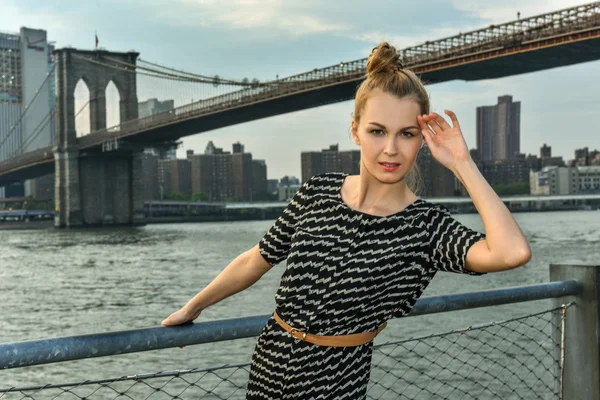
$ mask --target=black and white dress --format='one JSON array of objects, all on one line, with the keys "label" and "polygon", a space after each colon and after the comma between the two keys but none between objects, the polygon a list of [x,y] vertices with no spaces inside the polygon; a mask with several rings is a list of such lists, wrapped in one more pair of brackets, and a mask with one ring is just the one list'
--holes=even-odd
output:
[{"label": "black and white dress", "polygon": [[[465,259],[468,248],[486,236],[464,226],[454,219],[444,207],[419,199],[400,212],[387,216],[374,216],[351,209],[342,201],[341,188],[347,173],[327,173],[313,177],[301,187],[282,214],[259,243],[260,253],[270,264],[277,264],[287,258],[287,266],[276,295],[276,311],[293,328],[319,335],[341,335],[374,331],[388,319],[407,315],[437,271],[446,271],[475,274],[465,269]],[[259,337],[253,356],[246,399],[365,399],[371,364],[372,343],[355,347],[323,347],[294,339],[271,317]]]}]

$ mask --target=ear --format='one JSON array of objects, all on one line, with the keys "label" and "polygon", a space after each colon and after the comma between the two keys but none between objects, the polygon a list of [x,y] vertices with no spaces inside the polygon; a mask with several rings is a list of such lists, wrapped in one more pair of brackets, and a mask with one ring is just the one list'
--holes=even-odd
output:
[{"label": "ear", "polygon": [[352,126],[351,130],[352,134],[352,138],[356,145],[360,146],[360,139],[358,136],[358,125],[354,119],[353,119],[351,124]]}]

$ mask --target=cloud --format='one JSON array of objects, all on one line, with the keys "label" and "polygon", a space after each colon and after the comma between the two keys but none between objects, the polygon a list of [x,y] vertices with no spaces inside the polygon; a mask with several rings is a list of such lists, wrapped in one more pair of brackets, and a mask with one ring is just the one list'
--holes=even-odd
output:
[{"label": "cloud", "polygon": [[319,17],[312,9],[315,1],[308,1],[295,3],[278,0],[182,0],[177,2],[166,11],[161,7],[160,11],[171,24],[210,27],[218,29],[255,30],[262,30],[277,38],[276,34],[284,33],[294,35],[302,35],[344,30],[348,28],[346,25],[338,23],[330,23]]},{"label": "cloud", "polygon": [[517,19],[517,12],[520,12],[521,19],[551,12],[559,10],[578,6],[582,4],[581,0],[549,0],[542,2],[535,0],[507,0],[499,2],[495,0],[455,0],[452,2],[456,9],[463,11],[479,19],[493,23],[503,23]]},{"label": "cloud", "polygon": [[50,9],[40,9],[23,7],[19,5],[8,3],[3,3],[0,15],[0,25],[4,31],[17,33],[23,26],[35,29],[44,29],[50,32],[54,35],[69,34],[75,34],[77,25],[77,17],[72,13],[67,11],[63,12],[57,12]]},{"label": "cloud", "polygon": [[[21,26],[46,29],[50,40],[56,40],[59,48],[68,44],[81,48],[93,48],[94,30],[98,31],[101,46],[117,51],[138,50],[143,59],[193,72],[237,79],[245,77],[263,80],[304,72],[317,68],[366,57],[377,43],[385,39],[399,49],[516,19],[519,10],[522,18],[578,5],[582,0],[551,0],[544,2],[533,0],[429,0],[425,2],[407,2],[388,0],[263,0],[147,0],[141,7],[139,0],[64,0],[52,2],[45,0],[4,0],[0,14],[2,30],[18,31]],[[572,150],[586,144],[593,147],[592,139],[599,133],[587,122],[593,119],[599,103],[600,81],[599,61],[495,80],[472,82],[450,82],[428,86],[434,109],[452,108],[459,116],[469,147],[475,146],[475,108],[480,105],[493,105],[499,95],[512,94],[515,101],[522,101],[522,150],[535,153],[544,140],[560,155],[572,158]],[[201,152],[211,138],[218,146],[230,149],[232,143],[239,140],[258,158],[266,159],[270,178],[300,173],[300,151],[318,150],[339,142],[341,151],[355,147],[347,134],[352,101],[340,103],[238,125],[185,138],[184,145]],[[168,98],[200,98],[214,92],[213,87],[181,88],[161,81],[153,84],[151,93],[141,93],[140,101],[149,97]],[[140,80],[137,88],[145,88],[145,84]]]}]

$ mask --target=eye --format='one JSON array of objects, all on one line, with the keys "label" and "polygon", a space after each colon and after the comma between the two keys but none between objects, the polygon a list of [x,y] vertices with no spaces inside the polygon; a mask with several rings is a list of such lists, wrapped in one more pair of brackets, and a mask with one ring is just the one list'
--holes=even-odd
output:
[{"label": "eye", "polygon": [[370,133],[375,135],[379,135],[384,133],[383,130],[379,129],[374,129],[370,130]]},{"label": "eye", "polygon": [[414,133],[407,131],[405,131],[401,133],[402,136],[407,137],[414,137],[415,135]]}]

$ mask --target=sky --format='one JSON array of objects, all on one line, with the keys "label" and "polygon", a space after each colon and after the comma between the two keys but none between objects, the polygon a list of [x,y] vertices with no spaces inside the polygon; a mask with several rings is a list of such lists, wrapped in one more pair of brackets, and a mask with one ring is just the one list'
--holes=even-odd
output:
[{"label": "sky", "polygon": [[[366,57],[380,41],[386,40],[398,49],[516,19],[519,11],[522,18],[587,3],[574,0],[509,0],[500,2],[496,0],[372,0],[368,1],[346,0],[115,0],[90,1],[69,0],[3,0],[0,16],[0,31],[17,32],[21,26],[47,30],[49,40],[55,41],[57,48],[68,46],[93,50],[95,33],[102,47],[112,51],[138,51],[142,59],[187,71],[236,79],[255,78],[264,81]],[[539,154],[539,148],[545,143],[551,146],[553,155],[572,160],[575,148],[600,149],[600,128],[597,123],[600,104],[600,60],[576,65],[499,79],[468,82],[458,80],[427,86],[434,111],[453,110],[458,116],[467,145],[476,148],[476,106],[496,104],[498,96],[509,94],[521,104],[521,153]],[[254,158],[266,160],[269,179],[278,179],[285,175],[301,176],[300,152],[318,151],[337,143],[341,150],[358,149],[349,136],[353,101],[339,103],[245,123],[184,138],[177,155],[182,158],[189,148],[201,154],[209,140],[229,151],[234,142],[240,141]],[[170,92],[168,87],[157,95]]]}]

